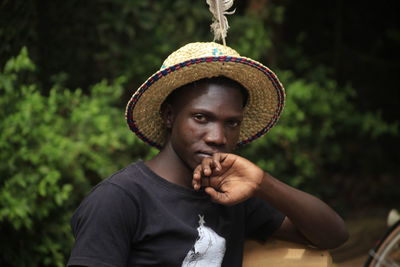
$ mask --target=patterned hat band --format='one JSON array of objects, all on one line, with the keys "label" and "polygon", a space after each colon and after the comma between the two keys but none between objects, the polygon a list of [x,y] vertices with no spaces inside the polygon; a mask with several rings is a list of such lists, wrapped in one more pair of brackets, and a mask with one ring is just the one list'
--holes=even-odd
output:
[{"label": "patterned hat band", "polygon": [[126,119],[131,130],[146,143],[159,149],[163,147],[166,141],[167,131],[159,112],[162,103],[172,91],[182,86],[204,78],[224,76],[241,84],[248,92],[248,100],[244,109],[238,145],[246,144],[262,136],[275,125],[283,109],[285,97],[284,89],[277,77],[272,71],[257,61],[241,56],[233,49],[213,42],[207,43],[189,43],[171,54],[164,62],[160,70],[154,74],[145,82],[139,88],[133,95],[127,105],[126,112]]}]

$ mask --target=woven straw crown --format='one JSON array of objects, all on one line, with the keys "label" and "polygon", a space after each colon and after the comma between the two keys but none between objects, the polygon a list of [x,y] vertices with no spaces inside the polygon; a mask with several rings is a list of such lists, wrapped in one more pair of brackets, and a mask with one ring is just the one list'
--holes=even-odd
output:
[{"label": "woven straw crown", "polygon": [[246,144],[265,134],[277,121],[283,109],[285,95],[283,87],[274,73],[257,61],[240,56],[236,51],[229,47],[212,42],[208,43],[190,43],[173,52],[164,62],[160,70],[151,76],[146,82],[142,84],[129,101],[126,110],[126,118],[130,129],[138,135],[142,140],[151,145],[161,149],[166,141],[166,128],[159,113],[161,105],[166,98],[173,90],[191,82],[205,78],[224,76],[240,83],[246,88],[249,94],[248,101],[244,111],[238,146]]}]

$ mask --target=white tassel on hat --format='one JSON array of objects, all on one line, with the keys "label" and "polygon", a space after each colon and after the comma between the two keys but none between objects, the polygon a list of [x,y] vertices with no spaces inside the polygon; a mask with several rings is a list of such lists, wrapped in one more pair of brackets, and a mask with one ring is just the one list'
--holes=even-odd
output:
[{"label": "white tassel on hat", "polygon": [[214,41],[223,39],[222,40],[224,45],[226,45],[225,39],[227,35],[227,31],[229,27],[228,21],[225,15],[229,15],[234,13],[235,11],[236,10],[231,11],[227,11],[232,7],[233,3],[233,0],[206,0],[207,4],[209,5],[209,9],[213,16],[213,22],[211,25],[212,32],[214,33]]}]

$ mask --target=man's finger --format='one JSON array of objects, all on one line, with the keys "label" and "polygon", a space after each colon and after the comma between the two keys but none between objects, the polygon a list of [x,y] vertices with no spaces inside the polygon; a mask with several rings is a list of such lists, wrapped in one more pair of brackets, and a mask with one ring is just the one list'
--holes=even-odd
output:
[{"label": "man's finger", "polygon": [[221,153],[214,153],[213,156],[213,164],[216,170],[217,171],[221,171],[222,169],[222,167],[220,163],[221,159]]},{"label": "man's finger", "polygon": [[212,187],[206,187],[205,190],[206,193],[209,194],[213,201],[222,204],[229,204],[227,196],[223,193],[217,191]]},{"label": "man's finger", "polygon": [[201,187],[201,176],[202,166],[200,165],[198,165],[195,169],[193,173],[192,185],[195,190],[199,190]]},{"label": "man's finger", "polygon": [[201,166],[202,170],[202,174],[204,174],[204,176],[210,176],[212,173],[212,166],[213,162],[211,158],[204,158],[202,161]]},{"label": "man's finger", "polygon": [[193,179],[197,180],[201,180],[200,179],[202,175],[202,167],[203,166],[199,165],[194,169],[193,174]]}]

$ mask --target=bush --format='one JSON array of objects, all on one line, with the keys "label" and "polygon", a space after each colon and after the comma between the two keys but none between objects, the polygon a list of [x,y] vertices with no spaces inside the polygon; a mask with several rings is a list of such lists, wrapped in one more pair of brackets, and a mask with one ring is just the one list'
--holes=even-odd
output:
[{"label": "bush", "polygon": [[91,87],[91,95],[83,95],[80,89],[73,91],[66,89],[58,82],[54,85],[48,96],[41,95],[39,86],[33,81],[35,66],[28,57],[26,49],[22,49],[20,55],[8,61],[0,75],[0,121],[1,125],[0,138],[0,220],[2,241],[0,245],[1,252],[0,265],[5,266],[64,266],[72,244],[72,238],[69,223],[72,212],[92,186],[118,169],[141,157],[146,157],[153,153],[128,130],[123,115],[123,108],[118,106],[123,89],[124,78],[117,79],[111,84],[103,81]]}]

